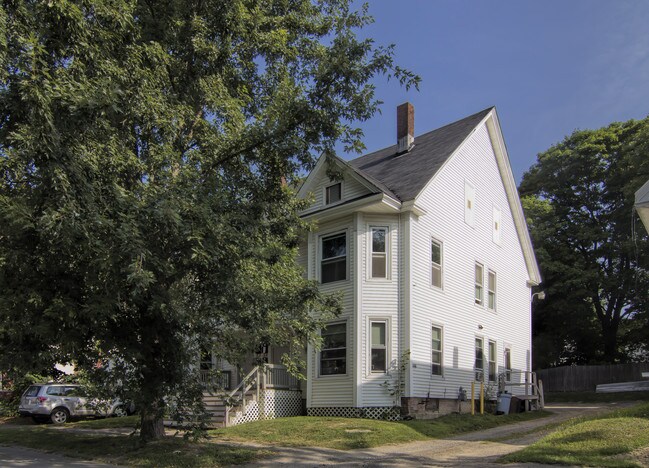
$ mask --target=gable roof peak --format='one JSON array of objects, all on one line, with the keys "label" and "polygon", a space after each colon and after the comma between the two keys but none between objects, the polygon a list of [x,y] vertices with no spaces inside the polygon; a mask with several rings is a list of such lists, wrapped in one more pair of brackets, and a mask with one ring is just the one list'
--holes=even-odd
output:
[{"label": "gable roof peak", "polygon": [[[408,201],[414,199],[449,158],[482,120],[495,108],[493,106],[479,112],[414,138],[414,116],[413,119],[413,139],[407,151],[399,151],[399,144],[391,146],[349,161],[349,165],[363,175],[368,176],[382,184],[401,201]],[[410,119],[407,111],[404,118]],[[407,103],[399,107],[406,105],[413,106]],[[405,111],[409,110],[406,106]]]}]

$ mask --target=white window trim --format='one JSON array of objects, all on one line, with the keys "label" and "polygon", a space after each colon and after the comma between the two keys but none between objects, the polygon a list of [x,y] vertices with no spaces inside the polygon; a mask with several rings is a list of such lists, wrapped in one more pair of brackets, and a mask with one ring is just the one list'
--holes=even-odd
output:
[{"label": "white window trim", "polygon": [[[367,236],[368,247],[367,251],[368,253],[367,266],[367,279],[373,281],[387,281],[391,280],[391,231],[389,226],[385,225],[368,225],[367,228],[368,233]],[[385,254],[386,258],[386,276],[382,278],[375,278],[372,276],[373,260],[373,239],[372,230],[374,229],[381,229],[385,230],[385,236],[386,250]]]},{"label": "white window trim", "polygon": [[[483,263],[476,261],[474,262],[473,281],[474,285],[473,292],[474,290],[473,300],[474,304],[478,307],[484,308],[485,302],[485,293],[484,295],[485,290],[484,279],[485,267]],[[481,287],[481,293],[480,302],[476,302],[475,289],[479,285],[476,281],[476,268],[479,264],[482,269],[481,281],[480,285]]]},{"label": "white window trim", "polygon": [[[440,380],[445,380],[445,363],[444,365],[445,357],[445,331],[444,326],[440,324],[435,322],[431,322],[429,326],[429,330],[431,331],[430,339],[431,349],[430,355],[431,361],[430,374],[431,378],[434,378]],[[432,369],[433,368],[432,357],[433,352],[432,345],[432,327],[441,329],[441,374],[433,374]]]},{"label": "white window trim", "polygon": [[[429,283],[431,287],[437,290],[444,291],[444,242],[438,238],[430,236],[430,243],[431,255],[429,255],[430,261],[430,279]],[[440,273],[441,285],[437,286],[433,284],[433,278],[432,271],[433,267],[432,258],[432,242],[438,243],[440,246],[440,258],[441,262],[440,267]]]},{"label": "white window trim", "polygon": [[[487,309],[493,312],[497,311],[498,301],[497,295],[498,283],[498,278],[496,272],[491,269],[487,269],[487,278],[486,287],[487,293],[486,298],[487,300],[485,301]],[[495,289],[491,290],[489,284],[489,280],[490,274],[494,274],[494,288]],[[494,302],[493,307],[490,307],[489,300],[489,296],[491,292],[493,292]]]},{"label": "white window trim", "polygon": [[[346,372],[343,374],[321,375],[321,353],[322,349],[317,350],[316,354],[317,376],[318,379],[328,379],[345,378],[349,375],[350,353],[350,329],[348,320],[344,320],[340,321],[329,322],[324,324],[323,328],[334,325],[345,324],[346,343],[346,355],[345,353],[346,365],[345,363]],[[319,330],[319,336],[322,332],[322,329]]]},{"label": "white window trim", "polygon": [[[367,376],[386,375],[390,369],[392,360],[391,345],[391,318],[383,316],[372,316],[367,318],[367,354],[366,352],[367,359],[366,372]],[[385,323],[386,327],[386,371],[372,371],[372,363],[371,359],[372,349],[372,332],[371,327],[372,323]]]},{"label": "white window trim", "polygon": [[[316,278],[319,284],[326,285],[337,283],[350,280],[350,253],[349,230],[347,229],[337,230],[333,230],[329,232],[325,232],[318,235],[317,240],[318,243],[317,248],[318,250],[316,266]],[[345,279],[333,281],[326,283],[322,283],[322,265],[323,257],[322,248],[323,238],[332,237],[339,234],[345,234],[346,267],[345,275]]]},{"label": "white window trim", "polygon": [[[344,179],[339,181],[331,181],[323,187],[322,200],[322,205],[325,207],[335,206],[344,202],[345,198],[344,197]],[[332,203],[327,204],[327,189],[334,186],[340,184],[340,188],[341,194],[340,200]]]}]

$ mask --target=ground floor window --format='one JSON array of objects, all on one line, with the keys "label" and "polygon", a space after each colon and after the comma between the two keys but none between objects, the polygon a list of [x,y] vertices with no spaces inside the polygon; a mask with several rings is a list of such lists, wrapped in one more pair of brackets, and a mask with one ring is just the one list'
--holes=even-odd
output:
[{"label": "ground floor window", "polygon": [[346,374],[346,344],[347,338],[346,323],[337,323],[326,326],[321,332],[322,344],[320,355],[320,375],[335,375]]},{"label": "ground floor window", "polygon": [[483,339],[476,336],[475,341],[475,359],[474,363],[475,381],[483,381],[484,365],[484,360]]},{"label": "ground floor window", "polygon": [[495,341],[489,341],[489,381],[495,382],[497,378],[497,345]]},{"label": "ground floor window", "polygon": [[432,375],[437,375],[441,376],[443,372],[442,369],[443,358],[442,337],[442,328],[434,326],[432,328]]},{"label": "ground floor window", "polygon": [[370,321],[371,335],[371,372],[387,372],[387,325],[386,321]]}]

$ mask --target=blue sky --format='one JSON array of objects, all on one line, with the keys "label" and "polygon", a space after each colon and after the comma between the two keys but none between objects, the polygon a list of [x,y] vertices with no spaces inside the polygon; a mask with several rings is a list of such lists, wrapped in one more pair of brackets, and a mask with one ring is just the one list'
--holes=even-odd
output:
[{"label": "blue sky", "polygon": [[362,124],[368,152],[396,143],[396,105],[409,100],[415,107],[415,135],[424,133],[493,105],[497,107],[515,177],[519,182],[522,175],[536,160],[535,156],[577,129],[598,128],[614,121],[645,118],[649,113],[649,0],[545,0],[541,1],[417,0],[372,0],[370,10],[376,22],[361,32],[363,36],[373,37],[378,44],[396,44],[396,62],[422,76],[420,91],[406,91],[393,80],[376,79],[377,97],[384,101],[381,114]]}]

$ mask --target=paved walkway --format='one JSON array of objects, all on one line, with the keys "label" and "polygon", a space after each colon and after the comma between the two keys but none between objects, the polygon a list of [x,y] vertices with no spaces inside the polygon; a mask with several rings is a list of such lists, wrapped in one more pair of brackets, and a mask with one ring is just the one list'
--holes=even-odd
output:
[{"label": "paved walkway", "polygon": [[[543,427],[580,416],[588,416],[613,410],[630,404],[601,404],[583,405],[579,404],[561,405],[546,405],[546,409],[554,414],[548,417],[470,433],[449,439],[421,441],[397,445],[389,445],[368,449],[345,451],[320,448],[296,448],[272,447],[278,455],[246,465],[252,467],[273,467],[283,465],[299,467],[313,467],[329,465],[336,465],[346,467],[387,467],[410,466],[447,467],[467,466],[478,467],[504,467],[496,462],[500,457],[523,448],[550,432]],[[548,465],[524,464],[509,464],[507,468],[521,466],[528,468]]]}]

